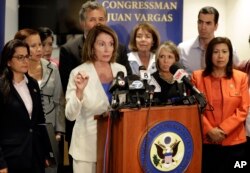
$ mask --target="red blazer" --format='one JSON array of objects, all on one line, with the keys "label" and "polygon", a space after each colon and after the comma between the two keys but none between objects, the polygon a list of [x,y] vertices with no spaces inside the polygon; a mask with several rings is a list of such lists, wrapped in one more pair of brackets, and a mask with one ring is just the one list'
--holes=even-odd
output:
[{"label": "red blazer", "polygon": [[[246,117],[248,113],[249,103],[248,80],[247,74],[237,70],[233,70],[233,75],[231,79],[223,78],[221,83],[222,87],[222,98],[223,96],[222,104],[224,105],[223,110],[223,117],[221,122],[219,126],[227,135],[226,139],[222,141],[222,145],[226,146],[238,144],[242,143],[246,141],[246,134],[244,125]],[[206,109],[209,109],[209,105],[213,105],[212,98],[213,93],[212,92],[211,78],[209,76],[203,77],[202,74],[202,70],[198,70],[193,72],[192,77],[192,81],[197,88],[206,96],[208,104]],[[204,143],[209,143],[205,137],[208,131],[215,127],[214,118],[216,115],[210,110],[205,110],[203,117],[203,131]]]}]

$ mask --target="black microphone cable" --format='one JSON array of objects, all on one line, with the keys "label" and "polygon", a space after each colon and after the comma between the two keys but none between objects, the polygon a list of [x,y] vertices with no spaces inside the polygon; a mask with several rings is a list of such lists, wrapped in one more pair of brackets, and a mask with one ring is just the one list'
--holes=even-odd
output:
[{"label": "black microphone cable", "polygon": [[146,170],[146,163],[147,165],[146,161],[146,157],[147,158],[146,156],[148,155],[147,151],[148,145],[148,139],[149,125],[149,119],[151,107],[151,103],[153,102],[149,101],[149,105],[147,110],[146,119],[145,130],[146,128],[145,143],[144,151],[144,155],[143,168],[145,172]]}]

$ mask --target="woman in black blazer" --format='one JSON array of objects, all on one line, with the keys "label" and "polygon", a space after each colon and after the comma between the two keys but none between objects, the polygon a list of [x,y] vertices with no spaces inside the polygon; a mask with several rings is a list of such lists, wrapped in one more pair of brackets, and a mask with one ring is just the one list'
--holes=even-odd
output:
[{"label": "woman in black blazer", "polygon": [[28,45],[20,40],[12,40],[7,43],[3,49],[0,61],[0,108],[1,112],[0,119],[0,173],[18,173],[22,172],[29,173],[44,173],[46,163],[48,164],[46,157],[47,150],[45,146],[45,132],[39,124],[45,123],[45,119],[41,102],[40,90],[36,81],[27,74],[29,63],[30,54]]}]

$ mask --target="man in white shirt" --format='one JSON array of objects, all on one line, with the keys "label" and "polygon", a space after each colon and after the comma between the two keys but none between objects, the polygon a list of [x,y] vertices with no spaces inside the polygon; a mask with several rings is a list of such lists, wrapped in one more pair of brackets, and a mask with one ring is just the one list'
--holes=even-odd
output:
[{"label": "man in white shirt", "polygon": [[[199,11],[197,25],[198,23],[198,33],[199,33],[198,37],[181,43],[178,46],[180,53],[180,63],[184,66],[186,71],[190,74],[195,70],[201,69],[205,67],[205,51],[209,42],[215,37],[214,34],[218,27],[219,13],[216,8],[209,6],[205,6],[207,7],[204,7]],[[234,50],[234,64],[238,64],[239,60]]]}]

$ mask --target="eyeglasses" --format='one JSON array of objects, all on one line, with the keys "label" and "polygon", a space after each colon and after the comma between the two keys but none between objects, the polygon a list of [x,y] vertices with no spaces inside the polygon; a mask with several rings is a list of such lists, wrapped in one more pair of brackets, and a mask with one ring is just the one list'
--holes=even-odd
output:
[{"label": "eyeglasses", "polygon": [[28,60],[32,57],[29,55],[24,55],[26,56],[22,55],[16,55],[12,57],[15,58],[18,60],[18,61],[23,62],[26,60]]}]

